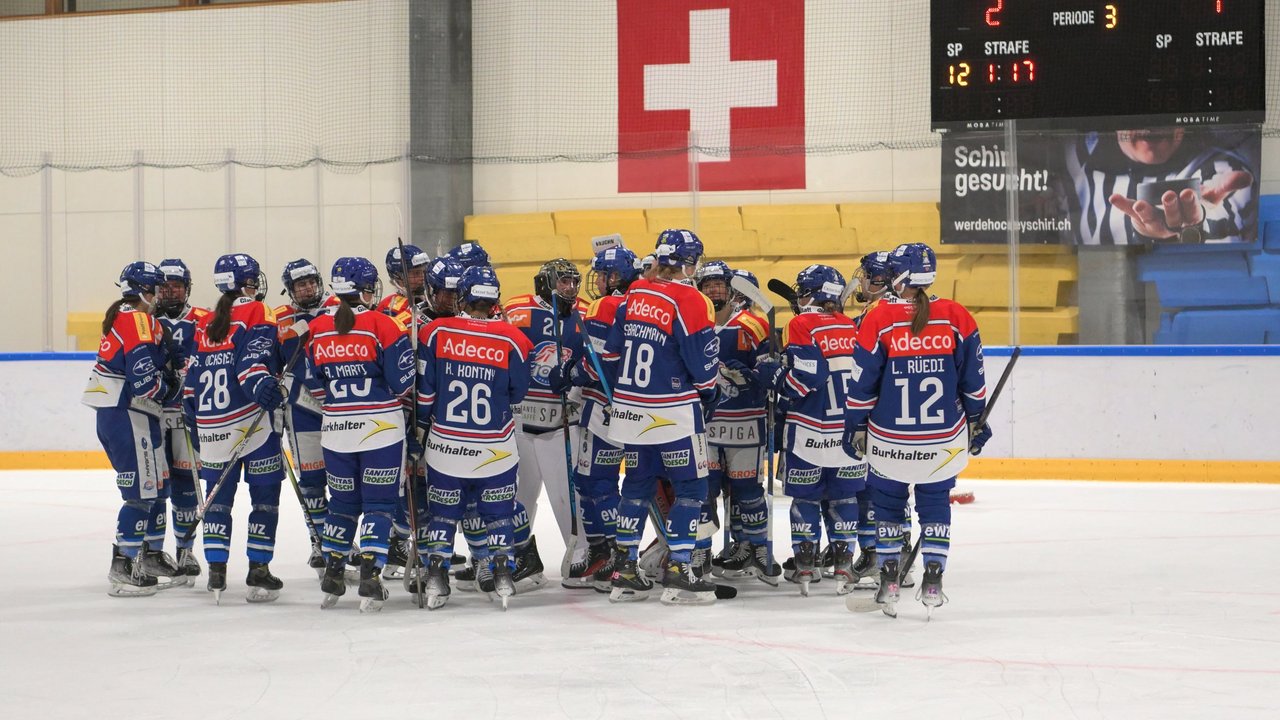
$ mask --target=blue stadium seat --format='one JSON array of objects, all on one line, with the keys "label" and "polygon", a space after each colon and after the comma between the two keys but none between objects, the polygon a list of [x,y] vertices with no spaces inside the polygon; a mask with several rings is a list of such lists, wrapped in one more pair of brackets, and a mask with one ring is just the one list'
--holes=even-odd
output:
[{"label": "blue stadium seat", "polygon": [[1263,241],[1263,248],[1268,251],[1280,252],[1280,219],[1266,221],[1262,229]]},{"label": "blue stadium seat", "polygon": [[1268,286],[1269,299],[1272,304],[1280,305],[1280,253],[1259,252],[1250,254],[1248,258],[1250,273],[1253,277],[1265,279]]},{"label": "blue stadium seat", "polygon": [[1260,195],[1259,217],[1261,222],[1270,221],[1280,221],[1280,194]]},{"label": "blue stadium seat", "polygon": [[1183,254],[1153,253],[1138,258],[1139,280],[1155,283],[1162,306],[1172,308],[1191,307],[1264,305],[1270,302],[1266,279],[1251,276],[1245,253],[1237,251],[1189,255]]},{"label": "blue stadium seat", "polygon": [[1280,308],[1250,308],[1245,309],[1184,310],[1174,314],[1168,324],[1162,317],[1161,330],[1156,333],[1155,342],[1162,344],[1264,344],[1270,342],[1280,342]]}]

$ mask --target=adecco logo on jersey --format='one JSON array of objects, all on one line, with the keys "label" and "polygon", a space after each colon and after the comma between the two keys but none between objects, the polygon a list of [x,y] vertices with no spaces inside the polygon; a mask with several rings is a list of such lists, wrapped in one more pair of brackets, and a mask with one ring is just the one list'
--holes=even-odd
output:
[{"label": "adecco logo on jersey", "polygon": [[500,366],[506,365],[510,345],[502,340],[480,336],[448,334],[443,334],[438,351],[438,358]]},{"label": "adecco logo on jersey", "polygon": [[628,301],[626,316],[628,320],[641,320],[658,326],[666,332],[672,332],[673,310],[671,305],[666,303],[660,304],[643,295],[639,295]]},{"label": "adecco logo on jersey", "polygon": [[700,189],[713,191],[805,188],[805,21],[803,0],[617,0],[619,192],[688,191],[688,135],[693,130],[698,148]]},{"label": "adecco logo on jersey", "polygon": [[374,352],[372,347],[369,343],[343,337],[342,339],[336,338],[321,338],[315,341],[314,355],[317,361],[340,362],[370,362],[374,360]]},{"label": "adecco logo on jersey", "polygon": [[853,354],[856,347],[856,332],[841,332],[837,334],[823,334],[814,339],[825,357],[841,354]]},{"label": "adecco logo on jersey", "polygon": [[887,342],[891,356],[912,355],[940,355],[953,353],[955,349],[955,339],[949,328],[945,329],[940,328],[936,329],[931,326],[921,336],[912,335],[908,329],[895,330],[890,336]]}]

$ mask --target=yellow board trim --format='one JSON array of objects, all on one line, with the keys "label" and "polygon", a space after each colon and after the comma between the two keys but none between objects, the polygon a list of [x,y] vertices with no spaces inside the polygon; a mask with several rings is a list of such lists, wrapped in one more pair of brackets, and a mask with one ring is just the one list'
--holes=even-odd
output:
[{"label": "yellow board trim", "polygon": [[[1119,460],[1113,459],[1038,459],[972,458],[961,479],[1062,480],[1141,482],[1263,483],[1280,485],[1280,462],[1268,461]],[[111,469],[107,457],[102,451],[31,451],[27,452],[0,452],[0,470],[49,469]]]}]

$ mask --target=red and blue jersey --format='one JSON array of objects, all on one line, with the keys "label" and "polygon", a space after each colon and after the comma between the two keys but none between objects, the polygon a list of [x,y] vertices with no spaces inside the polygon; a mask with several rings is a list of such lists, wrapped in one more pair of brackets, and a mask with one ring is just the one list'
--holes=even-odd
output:
[{"label": "red and blue jersey", "polygon": [[161,370],[167,359],[167,350],[163,345],[163,329],[156,318],[125,303],[120,306],[111,328],[101,339],[95,364],[82,398],[84,404],[97,408],[134,408],[147,410],[154,415],[158,415],[159,403],[165,391]]},{"label": "red and blue jersey", "polygon": [[652,445],[676,441],[704,431],[704,423],[699,403],[702,396],[713,396],[718,376],[720,343],[715,331],[711,301],[693,287],[662,279],[641,279],[632,284],[624,300],[618,307],[601,359],[610,365],[606,371],[614,378],[609,439],[618,444]]},{"label": "red and blue jersey", "polygon": [[[538,433],[561,427],[562,394],[551,390],[548,379],[550,371],[555,366],[580,360],[584,356],[583,337],[580,323],[573,317],[559,317],[550,305],[537,295],[527,294],[514,297],[505,304],[503,311],[507,321],[527,337],[532,346],[529,362],[531,374],[529,388],[520,408],[521,422],[524,429]],[[589,308],[580,300],[575,300],[574,312],[580,316]],[[557,360],[557,335],[559,335],[560,356]]]},{"label": "red and blue jersey", "polygon": [[[156,318],[167,330],[171,340],[170,349],[170,363],[185,376],[185,369],[187,361],[195,352],[196,345],[195,338],[195,329],[201,319],[210,314],[209,310],[202,308],[186,306],[178,318],[170,318],[162,315]],[[175,410],[179,409],[181,404],[181,398],[177,397],[168,407]]]},{"label": "red and blue jersey", "polygon": [[[856,366],[847,404],[846,420],[852,427],[867,424],[870,463],[887,477],[912,482],[953,477],[966,459],[956,457],[966,449],[966,421],[976,420],[985,408],[986,394],[981,344],[976,323],[965,307],[946,299],[933,299],[930,304],[930,320],[918,336],[910,330],[916,307],[912,302],[895,298],[882,301],[864,317],[855,357]],[[933,479],[934,469],[947,471]]]},{"label": "red and blue jersey", "polygon": [[342,302],[335,296],[329,294],[317,309],[311,310],[301,310],[291,304],[279,306],[274,310],[278,332],[278,353],[284,372],[283,377],[287,392],[287,401],[291,410],[294,431],[317,431],[321,428],[319,419],[323,412],[324,390],[322,384],[313,381],[304,351],[299,351],[299,345],[304,339],[292,328],[301,319],[309,324],[321,315],[329,313]]},{"label": "red and blue jersey", "polygon": [[326,313],[311,321],[307,360],[311,387],[322,386],[324,393],[324,419],[321,430],[323,448],[341,452],[357,452],[384,447],[404,439],[404,419],[399,397],[414,385],[415,359],[406,330],[397,320],[384,314],[357,306],[353,308],[354,323],[350,331],[342,333],[336,329],[336,314]]},{"label": "red and blue jersey", "polygon": [[[591,380],[582,389],[583,405],[581,423],[598,436],[605,437],[607,426],[605,413],[610,403],[595,367],[588,357],[583,357],[580,370]],[[590,342],[597,356],[602,357],[607,339],[618,313],[618,308],[624,299],[623,295],[615,294],[602,297],[590,304],[583,317],[583,324],[586,333],[585,342]]]},{"label": "red and blue jersey", "polygon": [[[732,371],[722,370],[720,380],[721,396],[711,421],[707,427],[707,442],[714,445],[746,447],[761,445],[764,439],[765,397],[764,387],[756,383],[738,382],[724,374]],[[749,367],[754,367],[758,356],[771,331],[766,318],[749,310],[741,310],[731,315],[724,325],[714,328],[719,340],[719,358],[722,364],[729,360],[737,360]]]},{"label": "red and blue jersey", "polygon": [[[240,442],[260,407],[252,399],[260,382],[276,382],[273,376],[279,369],[275,317],[270,307],[249,297],[240,297],[234,301],[230,314],[231,321],[227,336],[219,343],[208,337],[208,327],[217,314],[209,313],[196,324],[194,353],[188,365],[183,394],[189,412],[196,417],[202,458],[218,463],[229,459],[232,449]],[[262,432],[243,450],[247,454],[263,443],[267,433]]]},{"label": "red and blue jersey", "polygon": [[529,355],[534,348],[528,338],[513,326],[500,319],[477,319],[464,316],[438,318],[420,330],[419,343],[418,418],[421,425],[430,424],[426,450],[429,468],[454,477],[491,477],[516,466],[514,406],[524,399],[530,383]]},{"label": "red and blue jersey", "polygon": [[841,446],[845,423],[844,419],[848,384],[853,367],[853,355],[860,332],[852,320],[841,313],[809,312],[794,316],[785,328],[782,339],[787,368],[780,391],[789,403],[786,417],[789,451],[814,464],[824,467],[843,467],[853,464],[854,460],[844,453]]}]

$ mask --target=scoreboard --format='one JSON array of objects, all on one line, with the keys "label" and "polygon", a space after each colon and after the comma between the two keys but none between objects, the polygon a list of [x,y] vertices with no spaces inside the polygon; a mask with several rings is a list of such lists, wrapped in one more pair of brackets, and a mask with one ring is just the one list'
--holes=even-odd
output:
[{"label": "scoreboard", "polygon": [[1265,118],[1264,0],[931,0],[931,112],[933,129],[996,129],[1012,118],[1022,129],[1104,130],[1146,126],[1260,124]]}]

